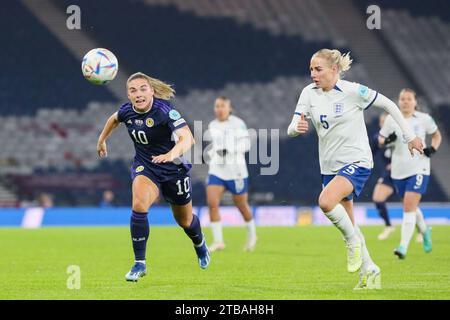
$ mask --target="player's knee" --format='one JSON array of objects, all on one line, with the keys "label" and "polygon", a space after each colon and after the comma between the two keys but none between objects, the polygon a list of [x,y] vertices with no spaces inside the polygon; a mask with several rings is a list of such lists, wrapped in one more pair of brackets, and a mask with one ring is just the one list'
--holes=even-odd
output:
[{"label": "player's knee", "polygon": [[234,201],[235,206],[236,206],[241,212],[248,211],[250,207],[248,203],[246,202],[248,201]]},{"label": "player's knee", "polygon": [[133,199],[132,207],[133,211],[140,212],[147,212],[150,206],[150,204],[148,200],[143,197],[135,196]]},{"label": "player's knee", "polygon": [[337,204],[332,203],[332,201],[325,196],[324,196],[321,194],[318,201],[319,206],[323,212],[328,212],[332,210],[336,205]]},{"label": "player's knee", "polygon": [[138,212],[147,212],[149,208],[149,206],[145,206],[144,204],[133,204],[132,209],[133,211]]},{"label": "player's knee", "polygon": [[416,211],[417,207],[416,203],[411,201],[405,201],[404,204],[404,211],[407,212]]},{"label": "player's knee", "polygon": [[192,217],[190,216],[188,217],[181,217],[177,218],[177,223],[181,228],[185,229],[189,227],[191,227],[190,226],[192,222]]},{"label": "player's knee", "polygon": [[383,198],[382,200],[381,197],[375,192],[372,196],[372,201],[376,203],[381,202],[383,202]]},{"label": "player's knee", "polygon": [[217,199],[212,198],[208,198],[207,201],[208,206],[210,210],[218,210],[220,203],[221,202]]},{"label": "player's knee", "polygon": [[246,206],[246,201],[245,201],[238,199],[233,199],[233,202],[236,207],[241,208]]}]

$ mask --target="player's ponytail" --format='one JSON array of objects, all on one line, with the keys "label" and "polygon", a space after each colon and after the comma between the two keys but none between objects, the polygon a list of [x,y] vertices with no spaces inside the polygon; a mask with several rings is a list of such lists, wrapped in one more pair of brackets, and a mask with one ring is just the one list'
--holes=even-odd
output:
[{"label": "player's ponytail", "polygon": [[332,49],[322,49],[318,51],[312,56],[317,56],[323,58],[327,60],[331,66],[336,65],[338,69],[339,76],[342,77],[345,72],[349,70],[353,61],[350,56],[350,52],[343,54],[338,50],[336,49],[330,50]]},{"label": "player's ponytail", "polygon": [[154,89],[154,96],[159,99],[168,100],[172,99],[175,95],[175,91],[172,87],[172,86],[158,79],[154,78],[151,77],[143,73],[139,72],[133,74],[128,78],[127,83],[127,87],[129,83],[129,82],[135,79],[146,79],[151,87]]}]

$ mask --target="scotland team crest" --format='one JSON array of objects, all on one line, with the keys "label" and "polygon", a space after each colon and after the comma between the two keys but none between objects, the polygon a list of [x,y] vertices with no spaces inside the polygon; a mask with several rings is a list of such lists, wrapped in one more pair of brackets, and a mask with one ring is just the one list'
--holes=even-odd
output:
[{"label": "scotland team crest", "polygon": [[152,127],[154,124],[154,120],[151,118],[147,118],[146,121],[146,126],[148,127]]},{"label": "scotland team crest", "polygon": [[333,110],[334,114],[338,115],[342,115],[344,111],[344,104],[339,102],[340,103],[334,103],[333,106]]}]

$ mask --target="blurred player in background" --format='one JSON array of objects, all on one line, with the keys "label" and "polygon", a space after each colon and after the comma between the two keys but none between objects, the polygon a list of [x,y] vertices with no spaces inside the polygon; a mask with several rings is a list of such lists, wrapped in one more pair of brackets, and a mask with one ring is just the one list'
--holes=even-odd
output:
[{"label": "blurred player in background", "polygon": [[[397,138],[395,132],[386,138],[383,145],[379,145],[379,131],[372,138],[370,142],[372,152],[374,155],[379,152],[382,153],[382,156],[384,168],[382,176],[378,180],[373,192],[372,198],[380,217],[384,220],[385,226],[384,230],[378,235],[378,240],[385,240],[395,231],[395,227],[391,223],[386,204],[387,199],[395,192],[394,186],[391,177],[391,159],[393,143]],[[386,113],[382,113],[379,118],[379,126],[380,130],[383,125],[387,115]]]},{"label": "blurred player in background", "polygon": [[215,118],[209,125],[207,134],[211,140],[212,144],[207,182],[207,199],[214,241],[210,246],[211,251],[223,250],[225,246],[219,209],[220,203],[224,192],[228,190],[232,195],[234,203],[241,213],[245,221],[247,229],[247,240],[244,250],[249,251],[254,250],[257,240],[255,222],[248,201],[248,172],[245,157],[245,153],[249,151],[250,147],[250,139],[246,125],[243,120],[232,114],[232,108],[230,100],[225,97],[218,97],[215,102],[214,108]]},{"label": "blurred player in background", "polygon": [[[415,154],[412,160],[405,140],[401,138],[395,139],[392,157],[392,164],[391,175],[397,192],[403,199],[403,219],[401,231],[401,238],[400,245],[393,251],[400,259],[405,259],[407,252],[409,243],[413,234],[416,224],[423,237],[423,245],[424,251],[428,253],[432,250],[431,232],[431,228],[426,226],[423,214],[419,207],[419,205],[422,195],[425,194],[429,179],[430,173],[430,157],[436,152],[440,145],[441,141],[441,135],[435,122],[431,116],[425,113],[416,111],[416,94],[413,90],[406,88],[401,91],[399,97],[399,105],[403,116],[415,133],[421,140],[423,145],[426,145],[425,139],[427,134],[432,136],[431,141],[431,145],[423,150],[423,154]],[[384,144],[394,132],[398,137],[402,137],[400,127],[389,115],[380,131],[380,136],[379,140],[380,144]]]},{"label": "blurred player in background", "polygon": [[[136,281],[146,274],[146,245],[149,235],[148,210],[158,197],[160,193],[170,205],[175,219],[192,241],[197,255],[200,267],[204,269],[208,267],[210,260],[210,256],[200,224],[198,217],[192,213],[190,170],[192,165],[183,158],[182,154],[191,148],[194,142],[193,136],[186,122],[168,101],[175,96],[172,87],[159,80],[150,77],[142,73],[137,73],[130,76],[127,82],[127,94],[130,101],[124,105],[108,119],[98,141],[97,150],[100,157],[107,157],[106,141],[112,132],[121,122],[125,123],[130,137],[134,144],[136,152],[131,169],[132,185],[132,212],[130,224],[131,235],[135,259],[135,263],[125,277],[127,281]],[[172,139],[173,133],[176,138]]]},{"label": "blurred player in background", "polygon": [[104,208],[114,207],[114,198],[115,196],[112,190],[105,190],[103,193],[101,202],[99,203],[99,207]]},{"label": "blurred player in background", "polygon": [[370,257],[363,234],[355,223],[353,212],[353,197],[359,195],[370,174],[373,164],[372,155],[364,119],[363,111],[373,105],[382,108],[391,115],[399,125],[405,135],[409,150],[417,149],[422,153],[422,142],[411,130],[395,103],[381,94],[362,85],[339,79],[343,73],[349,69],[352,61],[349,54],[342,54],[337,50],[321,49],[312,56],[310,63],[311,76],[313,83],[304,88],[301,94],[292,120],[287,131],[288,135],[292,137],[308,132],[308,123],[306,119],[310,120],[317,131],[319,143],[319,159],[322,177],[323,189],[319,197],[319,206],[327,217],[339,230],[343,235],[347,248],[347,270],[352,273],[361,269],[360,280],[355,289],[379,289],[381,285],[381,270]]}]

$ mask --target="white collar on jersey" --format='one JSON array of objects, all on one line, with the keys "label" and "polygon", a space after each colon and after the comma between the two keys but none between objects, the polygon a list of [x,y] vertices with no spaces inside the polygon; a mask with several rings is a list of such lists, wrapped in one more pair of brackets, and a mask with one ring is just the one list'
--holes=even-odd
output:
[{"label": "white collar on jersey", "polygon": [[144,112],[137,111],[132,103],[131,103],[133,111],[139,114],[145,114],[149,112],[153,107],[153,105],[154,99],[152,102],[152,106],[149,108],[150,109]]},{"label": "white collar on jersey", "polygon": [[[340,87],[342,87],[341,83],[339,82],[341,81],[339,78],[338,80],[334,86],[333,89],[338,91],[343,92]],[[322,89],[316,86],[311,89]],[[322,90],[323,92],[323,89]]]}]

